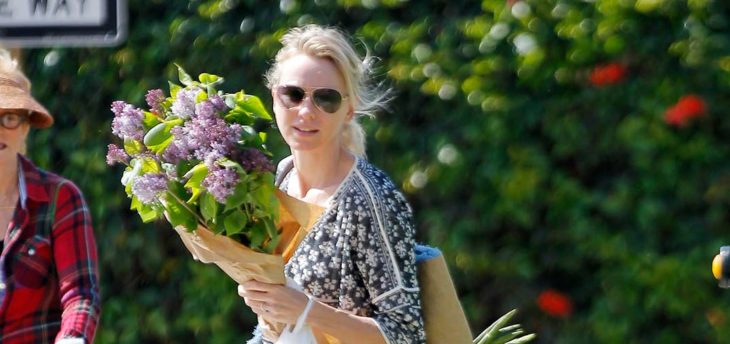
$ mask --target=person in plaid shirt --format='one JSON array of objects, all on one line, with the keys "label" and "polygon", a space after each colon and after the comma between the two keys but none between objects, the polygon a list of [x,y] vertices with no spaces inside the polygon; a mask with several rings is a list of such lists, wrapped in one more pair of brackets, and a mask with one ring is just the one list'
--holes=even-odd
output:
[{"label": "person in plaid shirt", "polygon": [[96,246],[89,212],[81,192],[71,181],[35,167],[24,155],[26,138],[30,128],[46,128],[53,124],[53,119],[46,109],[30,95],[30,83],[25,75],[17,69],[17,64],[6,50],[0,49],[0,171],[0,266],[0,344],[35,343],[92,343],[100,314],[100,300]]}]

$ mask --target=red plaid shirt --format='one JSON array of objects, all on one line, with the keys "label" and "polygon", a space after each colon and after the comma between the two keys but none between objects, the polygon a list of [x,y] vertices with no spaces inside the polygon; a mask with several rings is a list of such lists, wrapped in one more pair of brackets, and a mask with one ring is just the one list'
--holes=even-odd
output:
[{"label": "red plaid shirt", "polygon": [[[82,338],[87,343],[92,343],[100,313],[100,301],[96,246],[89,211],[79,189],[71,182],[58,176],[39,169],[24,157],[19,156],[19,172],[20,200],[15,213],[8,227],[0,260],[0,342],[4,344],[37,343],[50,343],[65,338]],[[50,221],[55,207],[55,216]]]}]

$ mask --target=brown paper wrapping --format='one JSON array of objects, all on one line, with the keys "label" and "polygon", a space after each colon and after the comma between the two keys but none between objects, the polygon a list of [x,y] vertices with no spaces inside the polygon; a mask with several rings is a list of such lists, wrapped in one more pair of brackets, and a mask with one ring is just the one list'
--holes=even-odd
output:
[{"label": "brown paper wrapping", "polygon": [[212,263],[216,265],[235,281],[240,284],[253,279],[266,283],[285,284],[285,278],[283,272],[283,266],[293,254],[299,243],[312,227],[324,209],[318,206],[300,201],[277,190],[276,195],[280,202],[280,215],[277,225],[281,236],[279,244],[272,254],[257,252],[223,235],[218,235],[201,225],[195,231],[191,232],[180,226],[175,229],[180,236],[185,246],[191,253],[195,259],[208,264]]},{"label": "brown paper wrapping", "polygon": [[[281,237],[277,247],[272,254],[257,252],[223,235],[218,235],[201,225],[196,230],[191,232],[180,226],[174,229],[180,236],[185,246],[191,253],[195,259],[208,264],[215,264],[231,278],[239,284],[252,280],[276,284],[285,284],[284,265],[293,254],[296,248],[312,227],[324,210],[318,206],[301,201],[277,190],[276,195],[280,202],[278,227]],[[283,324],[270,323],[264,319],[264,336],[269,339],[275,339],[283,328]]]},{"label": "brown paper wrapping", "polygon": [[427,343],[432,344],[448,343],[457,344],[471,344],[473,340],[472,334],[466,317],[460,303],[443,255],[438,256],[418,263],[418,277],[421,294],[421,302],[427,338]]}]

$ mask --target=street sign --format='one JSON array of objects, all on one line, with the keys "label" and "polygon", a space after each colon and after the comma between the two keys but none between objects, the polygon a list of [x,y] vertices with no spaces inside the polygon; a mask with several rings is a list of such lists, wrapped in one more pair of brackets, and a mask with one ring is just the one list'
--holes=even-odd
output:
[{"label": "street sign", "polygon": [[8,47],[93,46],[112,46],[121,43],[126,37],[127,20],[126,15],[126,0],[0,0],[0,45]]}]

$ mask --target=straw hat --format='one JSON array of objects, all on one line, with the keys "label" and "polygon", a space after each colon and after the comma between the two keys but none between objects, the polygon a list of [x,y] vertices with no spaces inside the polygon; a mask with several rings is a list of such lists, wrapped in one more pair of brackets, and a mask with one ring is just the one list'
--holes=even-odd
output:
[{"label": "straw hat", "polygon": [[30,93],[30,84],[21,74],[2,71],[0,69],[0,109],[15,109],[20,110],[24,109],[30,111],[30,116],[29,121],[31,126],[35,128],[45,128],[49,127],[53,124],[54,120],[46,108],[39,103]]}]

